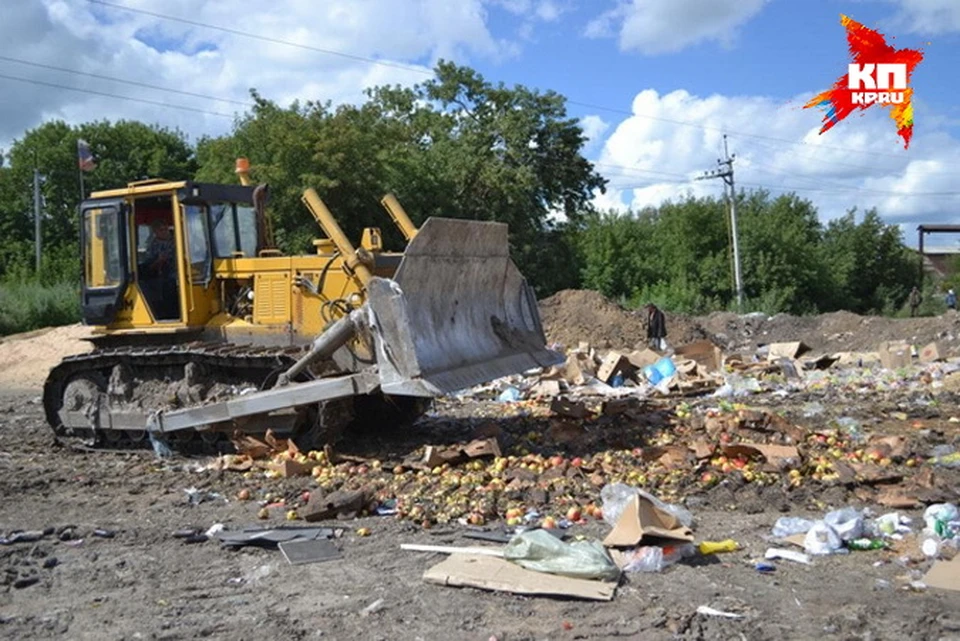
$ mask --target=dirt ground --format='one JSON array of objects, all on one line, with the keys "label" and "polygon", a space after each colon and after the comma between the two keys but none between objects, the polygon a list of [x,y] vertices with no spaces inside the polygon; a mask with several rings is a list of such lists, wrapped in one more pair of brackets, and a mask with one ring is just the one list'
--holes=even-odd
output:
[{"label": "dirt ground", "polygon": [[[36,337],[0,343],[0,532],[76,526],[74,541],[48,536],[35,543],[0,544],[0,638],[19,639],[436,639],[614,639],[799,640],[960,639],[960,593],[909,588],[910,581],[919,579],[930,563],[901,563],[891,552],[875,551],[816,558],[809,566],[780,561],[771,575],[754,568],[770,545],[770,527],[783,514],[819,518],[825,511],[847,505],[887,512],[846,492],[740,488],[724,485],[686,497],[686,507],[696,515],[696,541],[735,538],[743,550],[678,564],[661,573],[626,575],[611,602],[590,602],[514,595],[425,584],[422,572],[443,559],[439,554],[400,551],[401,542],[475,546],[458,523],[427,528],[388,516],[323,522],[344,532],[336,541],[343,558],[313,565],[289,566],[279,551],[254,548],[230,551],[211,541],[188,545],[171,534],[185,527],[284,525],[283,510],[275,510],[268,521],[257,520],[257,502],[233,500],[242,487],[258,496],[279,495],[293,499],[317,486],[309,477],[271,480],[232,472],[198,471],[211,457],[156,459],[151,451],[91,452],[55,443],[42,417],[38,391],[45,371],[64,352],[78,348],[82,328],[63,328]],[[684,321],[671,318],[672,338],[727,335],[729,343],[802,339],[816,349],[873,344],[884,337],[950,340],[954,317],[898,322],[837,314],[811,319],[748,320],[725,314]],[[908,409],[915,428],[942,443],[960,443],[956,395],[945,395],[933,405],[924,393],[905,388],[872,393],[851,389],[751,396],[750,405],[785,411],[811,429],[840,414],[860,419],[866,432],[889,427],[879,413]],[[495,402],[469,400],[444,402],[404,434],[355,435],[342,444],[343,452],[395,461],[424,443],[455,442],[492,420],[508,435],[544,428],[545,423],[503,413]],[[544,320],[552,340],[631,345],[643,336],[614,309],[580,292],[559,297],[580,297],[590,312],[566,313],[562,328],[557,314],[564,306],[544,304]],[[602,538],[610,528],[594,520],[570,528],[572,534]],[[626,417],[603,428],[624,442],[635,435]],[[695,612],[702,605],[742,615],[739,619],[712,617]],[[185,490],[191,488],[222,496],[193,504]],[[803,418],[803,408],[815,400],[825,406],[825,415]],[[960,472],[942,471],[947,490],[960,488]],[[382,598],[382,608],[366,616],[360,611]],[[900,510],[921,524],[922,509]],[[95,536],[96,528],[114,531],[112,539]]]}]

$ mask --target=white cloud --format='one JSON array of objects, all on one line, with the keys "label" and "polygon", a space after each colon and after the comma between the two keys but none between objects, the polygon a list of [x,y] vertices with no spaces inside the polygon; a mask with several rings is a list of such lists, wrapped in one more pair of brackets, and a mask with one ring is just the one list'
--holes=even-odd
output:
[{"label": "white cloud", "polygon": [[721,180],[693,180],[707,170],[715,169],[717,160],[723,155],[723,133],[727,131],[730,152],[736,154],[735,176],[738,189],[768,188],[773,195],[793,191],[817,205],[822,221],[832,219],[855,207],[860,211],[874,207],[890,223],[915,224],[950,221],[960,212],[960,194],[954,177],[960,168],[960,140],[929,127],[919,104],[914,138],[906,151],[886,110],[870,110],[861,117],[848,118],[820,136],[820,112],[799,108],[809,96],[801,96],[787,105],[762,97],[696,96],[681,90],[662,95],[647,89],[634,98],[631,116],[620,122],[606,140],[597,160],[597,169],[611,181],[607,194],[596,201],[597,206],[640,209],[691,194],[720,196],[723,192]]},{"label": "white cloud", "polygon": [[587,37],[618,37],[620,50],[635,51],[648,55],[677,52],[691,45],[706,41],[716,41],[725,46],[729,46],[735,38],[737,29],[761,10],[768,0],[713,0],[707,3],[700,0],[620,0],[619,6],[602,14],[587,25],[586,32]]},{"label": "white cloud", "polygon": [[960,3],[956,0],[895,0],[901,6],[895,21],[905,25],[912,33],[939,34],[960,31]]},{"label": "white cloud", "polygon": [[[139,82],[248,103],[250,88],[256,88],[264,97],[286,104],[294,99],[345,102],[362,101],[364,88],[377,84],[410,84],[428,79],[431,65],[440,57],[462,61],[499,60],[517,54],[517,44],[495,36],[487,25],[487,10],[492,0],[412,0],[400,3],[389,0],[285,0],[248,4],[239,12],[233,0],[143,0],[128,5],[144,11],[184,18],[196,24],[170,21],[77,0],[37,0],[5,3],[0,30],[0,56]],[[232,115],[245,108],[241,105],[170,93],[0,60],[0,75],[171,104],[227,116],[198,113],[0,78],[0,146],[47,119],[59,117],[74,123],[98,119],[132,118],[179,128],[192,135],[223,133],[230,128]],[[354,56],[337,56],[206,28],[198,24],[215,25]],[[385,65],[370,64],[357,58],[384,60]]]},{"label": "white cloud", "polygon": [[587,140],[587,146],[592,146],[597,144],[610,127],[610,123],[603,120],[600,116],[594,115],[588,115],[580,118],[580,125]]}]

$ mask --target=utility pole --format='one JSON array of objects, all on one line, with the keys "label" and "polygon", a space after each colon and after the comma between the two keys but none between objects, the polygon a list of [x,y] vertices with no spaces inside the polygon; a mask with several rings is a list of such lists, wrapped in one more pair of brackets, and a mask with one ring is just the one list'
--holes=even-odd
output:
[{"label": "utility pole", "polygon": [[725,159],[718,159],[718,169],[708,171],[696,179],[700,180],[707,179],[722,178],[725,184],[725,196],[729,187],[730,217],[734,260],[734,269],[737,303],[738,309],[742,312],[743,304],[743,292],[736,211],[736,197],[733,165],[735,154],[731,156],[728,151],[726,134],[723,135]]},{"label": "utility pole", "polygon": [[41,264],[41,207],[40,184],[40,174],[39,169],[35,167],[33,174],[34,217],[35,227],[35,250],[36,272],[39,273]]}]

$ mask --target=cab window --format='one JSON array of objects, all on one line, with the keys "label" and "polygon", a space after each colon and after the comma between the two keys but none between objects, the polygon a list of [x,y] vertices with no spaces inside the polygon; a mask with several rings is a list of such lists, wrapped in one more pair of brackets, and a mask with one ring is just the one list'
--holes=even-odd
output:
[{"label": "cab window", "polygon": [[205,285],[210,282],[212,265],[209,237],[207,211],[205,206],[197,205],[186,205],[184,209],[186,225],[186,234],[191,271],[191,281],[197,285]]}]

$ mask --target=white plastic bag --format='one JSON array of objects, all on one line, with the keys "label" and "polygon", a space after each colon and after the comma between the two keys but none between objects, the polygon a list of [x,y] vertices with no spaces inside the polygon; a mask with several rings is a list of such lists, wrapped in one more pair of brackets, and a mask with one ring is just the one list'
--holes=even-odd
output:
[{"label": "white plastic bag", "polygon": [[833,511],[825,515],[824,520],[827,524],[831,526],[844,542],[856,539],[861,537],[863,532],[863,516],[854,508],[849,507]]},{"label": "white plastic bag", "polygon": [[805,534],[813,527],[814,521],[800,517],[779,517],[772,530],[772,536],[779,538],[785,538],[797,534]]},{"label": "white plastic bag", "polygon": [[817,521],[807,533],[804,542],[804,548],[807,553],[813,555],[827,555],[835,553],[843,547],[842,539],[833,527],[824,521]]},{"label": "white plastic bag", "polygon": [[513,537],[504,548],[504,558],[525,568],[541,572],[585,579],[616,580],[621,572],[599,541],[579,541],[567,544],[545,530],[539,529],[523,532]]}]

